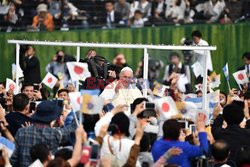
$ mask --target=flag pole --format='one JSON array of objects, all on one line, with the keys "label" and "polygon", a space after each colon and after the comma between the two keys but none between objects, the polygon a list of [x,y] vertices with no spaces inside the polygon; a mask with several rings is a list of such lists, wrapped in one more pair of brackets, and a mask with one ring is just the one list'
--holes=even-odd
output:
[{"label": "flag pole", "polygon": [[230,92],[231,89],[230,84],[228,79],[227,82],[227,84]]}]

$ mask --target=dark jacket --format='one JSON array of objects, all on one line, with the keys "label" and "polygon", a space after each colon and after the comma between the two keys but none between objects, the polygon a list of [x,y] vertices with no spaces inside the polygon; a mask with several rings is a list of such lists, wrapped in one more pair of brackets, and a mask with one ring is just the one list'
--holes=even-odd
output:
[{"label": "dark jacket", "polygon": [[31,122],[32,124],[32,119],[29,117],[21,113],[17,112],[11,112],[9,113],[5,116],[6,120],[8,123],[9,124],[7,128],[8,128],[8,129],[12,135],[14,137],[19,128],[22,128],[22,124],[25,125],[25,122]]},{"label": "dark jacket", "polygon": [[[223,118],[222,115],[219,115],[215,120],[212,126],[212,133],[215,139],[216,140],[220,139],[224,140],[229,144],[231,151],[230,158],[228,159],[235,160],[236,160],[237,154],[238,150],[239,151],[242,146],[246,146],[250,147],[250,129],[244,129],[242,128],[238,125],[228,125],[224,130],[222,127],[223,122]],[[247,125],[250,123],[248,119],[247,124]]]},{"label": "dark jacket", "polygon": [[[114,21],[110,24],[115,24],[111,26],[117,26],[122,19],[122,17],[120,13],[116,11],[114,11]],[[101,20],[101,24],[105,25],[104,24],[106,25],[107,23],[107,13],[106,11],[104,15],[103,13],[103,16]]]},{"label": "dark jacket", "polygon": [[34,56],[30,58],[26,57],[21,58],[20,63],[20,67],[22,68],[24,75],[24,82],[27,83],[33,84],[34,83],[39,83],[41,82],[40,65],[39,59],[35,56]]}]

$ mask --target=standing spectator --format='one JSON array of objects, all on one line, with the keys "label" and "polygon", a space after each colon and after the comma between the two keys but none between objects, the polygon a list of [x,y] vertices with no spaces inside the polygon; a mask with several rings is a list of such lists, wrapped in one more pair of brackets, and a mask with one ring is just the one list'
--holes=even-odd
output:
[{"label": "standing spectator", "polygon": [[33,46],[29,45],[26,48],[26,50],[24,55],[25,56],[21,55],[20,60],[20,67],[22,68],[24,75],[24,81],[25,83],[29,83],[31,84],[35,83],[39,84],[41,82],[40,65],[39,59],[35,56],[35,48]]},{"label": "standing spectator", "polygon": [[120,12],[122,17],[123,22],[124,21],[128,21],[129,16],[130,12],[130,5],[127,1],[126,3],[126,0],[118,0],[118,2],[116,2],[114,8],[115,6],[115,11],[118,12]]},{"label": "standing spectator", "polygon": [[[212,126],[212,133],[215,139],[216,140],[220,140],[218,139],[224,140],[228,143],[231,151],[229,160],[236,160],[237,154],[240,150],[242,146],[250,146],[249,139],[250,141],[250,133],[249,129],[244,129],[240,127],[240,123],[243,121],[244,117],[244,112],[242,107],[237,104],[229,104],[224,107],[223,111],[223,115],[219,115],[214,121],[213,125]],[[224,120],[227,124],[226,128],[222,128],[223,122]],[[246,105],[245,110],[246,114],[248,111],[248,105]],[[249,122],[250,116],[249,118],[249,114],[246,118],[247,122]]]},{"label": "standing spectator", "polygon": [[223,140],[219,140],[217,141],[212,145],[211,149],[211,153],[214,160],[214,167],[236,167],[236,163],[235,165],[232,161],[230,165],[229,164],[228,160],[230,153],[230,148],[228,144],[224,141]]},{"label": "standing spectator", "polygon": [[[206,56],[203,56],[204,55],[204,51],[202,51],[194,50],[194,55],[197,60],[201,65],[202,66],[203,66],[204,58],[205,57],[207,58],[207,68],[209,71],[213,71],[213,67],[212,62],[210,51],[208,51]],[[193,43],[194,45],[203,46],[208,46],[208,42],[202,39],[202,35],[200,31],[195,30],[195,31],[192,32]]]},{"label": "standing spectator", "polygon": [[28,124],[32,123],[32,119],[27,115],[31,114],[29,112],[29,100],[28,96],[22,93],[15,95],[13,99],[13,104],[14,112],[12,112],[8,113],[5,117],[7,122],[9,123],[7,129],[8,127],[8,129],[12,135],[13,136],[15,136],[16,132],[21,128],[27,124]]},{"label": "standing spectator", "polygon": [[190,85],[191,81],[191,77],[190,70],[189,66],[182,63],[180,57],[180,55],[178,53],[174,52],[170,54],[170,60],[171,64],[166,66],[163,80],[167,83],[171,82],[172,76],[171,76],[173,73],[178,74],[185,74],[185,75],[187,78],[189,82]]},{"label": "standing spectator", "polygon": [[39,143],[43,143],[47,145],[49,149],[52,153],[55,153],[60,144],[65,142],[69,142],[71,137],[71,133],[73,133],[76,127],[75,122],[70,125],[63,128],[51,128],[50,126],[51,122],[56,120],[61,114],[63,108],[59,106],[54,102],[50,101],[43,101],[37,106],[37,110],[32,117],[34,122],[31,126],[24,128],[18,130],[15,137],[15,141],[16,147],[11,157],[11,164],[15,167],[15,166],[24,167],[28,166],[32,161],[30,154],[30,150],[32,146]]},{"label": "standing spectator", "polygon": [[120,12],[115,11],[114,9],[114,5],[113,1],[106,1],[105,4],[106,13],[104,15],[104,17],[103,17],[101,22],[108,28],[116,27],[120,22],[122,20],[122,16],[121,16]]},{"label": "standing spectator", "polygon": [[250,52],[245,52],[242,57],[243,60],[245,65],[239,68],[238,71],[241,70],[245,70],[248,77],[249,79],[250,75]]},{"label": "standing spectator", "polygon": [[54,29],[54,25],[53,16],[48,12],[47,5],[45,4],[40,4],[39,6],[38,4],[37,11],[37,15],[33,17],[32,28],[39,28],[41,30],[53,31]]},{"label": "standing spectator", "polygon": [[197,127],[200,144],[199,146],[195,146],[190,144],[187,142],[180,141],[179,139],[183,132],[181,131],[181,127],[180,123],[176,120],[172,119],[165,121],[163,125],[163,138],[160,139],[155,142],[152,148],[152,153],[154,160],[155,161],[156,161],[168,150],[173,147],[177,147],[181,149],[182,149],[183,152],[178,156],[174,157],[169,160],[169,164],[177,164],[181,166],[182,167],[189,167],[190,165],[190,158],[200,156],[208,152],[208,145],[207,134],[205,130],[205,115],[200,113],[198,114],[196,125]]},{"label": "standing spectator", "polygon": [[55,56],[54,56],[52,60],[46,67],[46,71],[51,73],[59,78],[60,81],[62,81],[63,85],[66,86],[70,78],[68,70],[66,65],[66,61],[65,57],[66,58],[65,54],[62,50],[58,50],[60,51],[57,51]]}]

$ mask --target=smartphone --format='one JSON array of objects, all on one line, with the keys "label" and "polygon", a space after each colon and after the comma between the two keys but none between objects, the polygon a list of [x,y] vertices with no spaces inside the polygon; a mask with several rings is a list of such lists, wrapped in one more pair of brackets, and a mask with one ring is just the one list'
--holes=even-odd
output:
[{"label": "smartphone", "polygon": [[190,124],[189,128],[191,133],[194,133],[196,130],[196,125],[194,124]]},{"label": "smartphone", "polygon": [[181,125],[181,129],[187,129],[188,128],[188,124],[187,121],[183,120],[178,120],[178,121],[180,124]]},{"label": "smartphone", "polygon": [[82,153],[80,162],[81,164],[85,164],[89,162],[91,153],[91,147],[89,146],[83,146],[82,149]]},{"label": "smartphone", "polygon": [[157,116],[155,110],[153,109],[146,109],[142,111],[142,114],[144,118],[155,117]]},{"label": "smartphone", "polygon": [[150,102],[145,102],[144,105],[144,109],[155,109],[155,104]]},{"label": "smartphone", "polygon": [[39,91],[39,84],[33,84],[34,90]]},{"label": "smartphone", "polygon": [[93,144],[91,147],[91,154],[90,159],[91,165],[97,165],[99,158],[100,149],[100,145],[96,144]]},{"label": "smartphone", "polygon": [[29,111],[29,113],[31,113],[36,110],[36,103],[34,102],[30,102]]}]

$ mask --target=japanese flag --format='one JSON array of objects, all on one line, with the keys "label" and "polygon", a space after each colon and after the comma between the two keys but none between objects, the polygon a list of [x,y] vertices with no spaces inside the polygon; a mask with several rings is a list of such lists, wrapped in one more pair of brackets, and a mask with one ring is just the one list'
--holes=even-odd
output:
[{"label": "japanese flag", "polygon": [[178,114],[179,113],[177,109],[176,105],[174,101],[170,96],[166,96],[166,97],[161,98],[154,101],[158,110],[160,111],[161,116],[162,116],[164,117],[162,118],[169,119],[173,116]]},{"label": "japanese flag", "polygon": [[53,88],[57,82],[58,80],[56,77],[49,72],[48,72],[44,78],[42,82],[44,84],[48,87],[52,89],[53,89]]},{"label": "japanese flag", "polygon": [[234,78],[239,85],[242,84],[248,83],[249,81],[247,76],[245,70],[240,70],[242,71],[238,71],[234,73],[233,74]]},{"label": "japanese flag", "polygon": [[71,92],[69,93],[70,103],[73,110],[73,111],[77,112],[75,111],[80,111],[82,99],[81,97],[81,93],[79,92]]},{"label": "japanese flag", "polygon": [[11,90],[15,92],[16,87],[16,83],[12,80],[8,78],[6,80],[6,91],[7,91]]},{"label": "japanese flag", "polygon": [[67,65],[67,67],[69,71],[71,78],[72,81],[76,81],[80,80],[85,81],[86,78],[91,76],[91,75],[88,69],[88,65],[87,63],[73,62],[68,62]]}]

